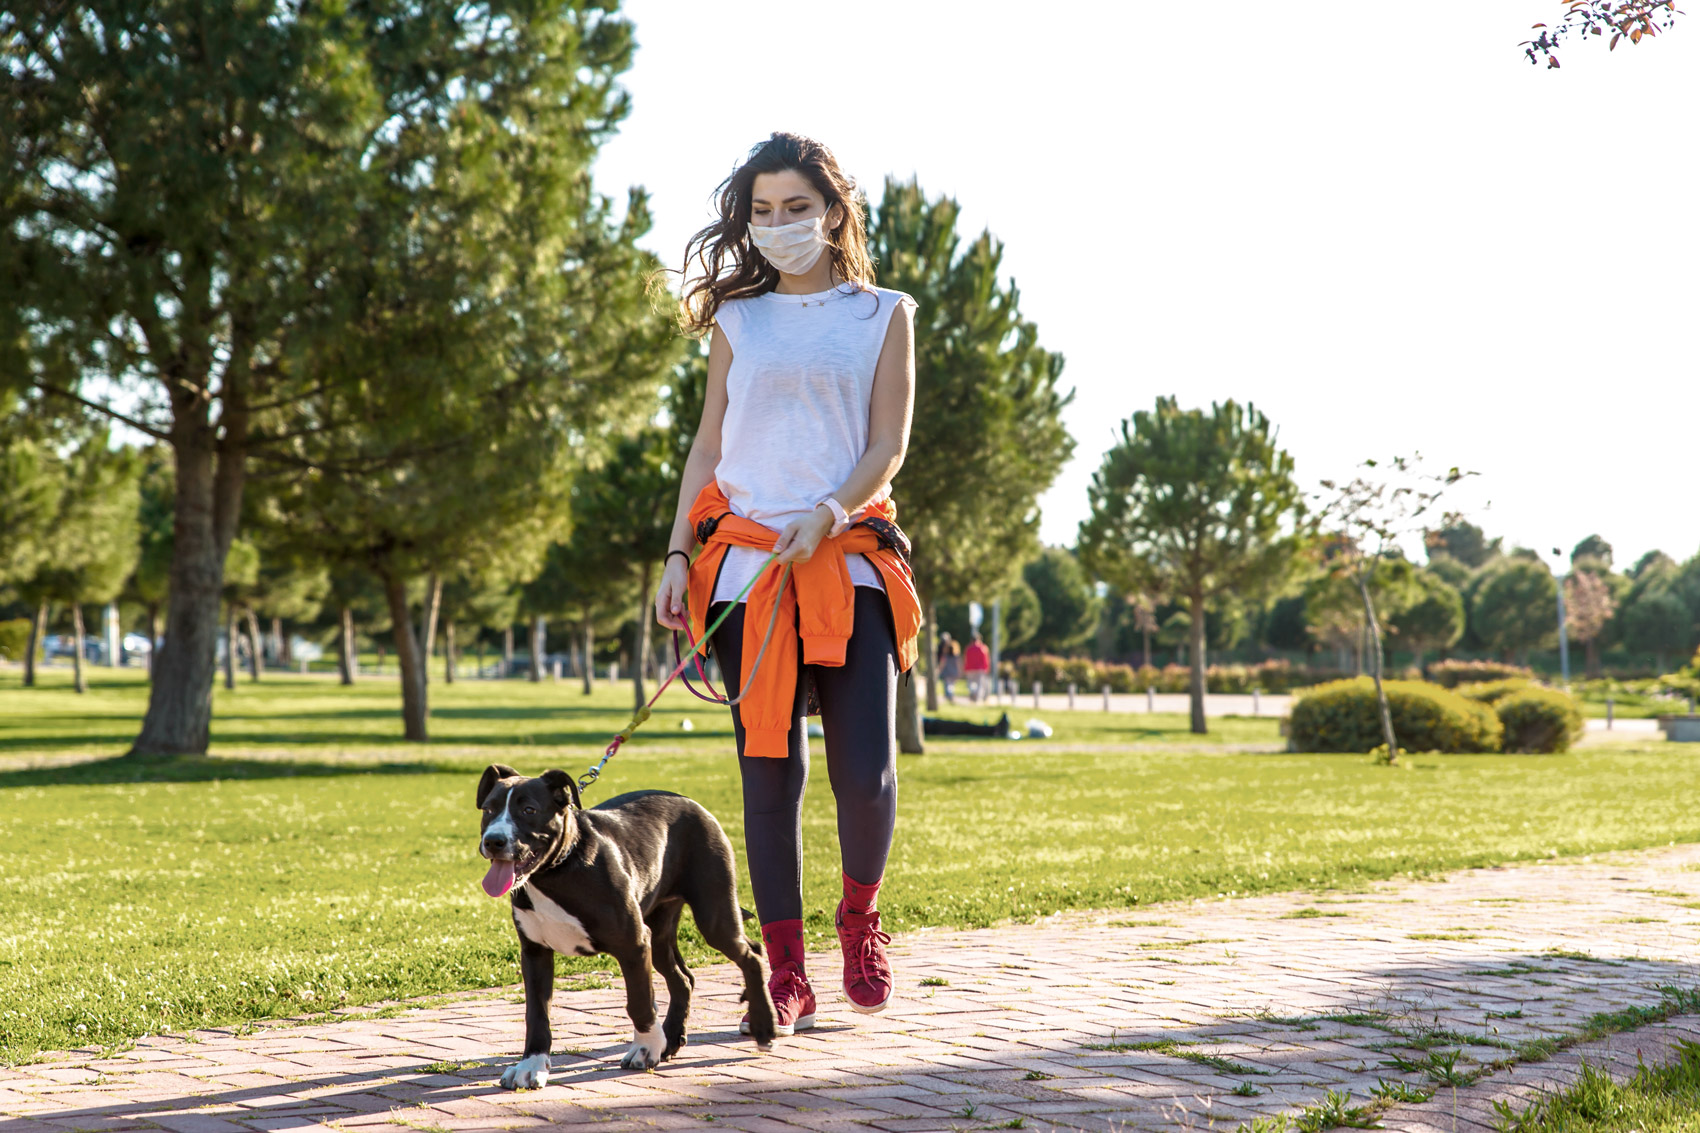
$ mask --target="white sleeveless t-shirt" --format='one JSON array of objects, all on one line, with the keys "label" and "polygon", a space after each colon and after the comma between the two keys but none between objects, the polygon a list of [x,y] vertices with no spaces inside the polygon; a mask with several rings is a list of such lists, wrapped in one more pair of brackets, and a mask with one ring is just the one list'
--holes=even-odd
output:
[{"label": "white sleeveless t-shirt", "polygon": [[[906,293],[880,288],[857,290],[845,284],[834,290],[807,295],[769,294],[724,302],[715,316],[734,354],[727,377],[728,403],[722,430],[721,457],[714,474],[734,513],[777,530],[810,513],[845,481],[866,452],[869,439],[869,408],[876,366],[892,317],[901,303],[915,304]],[[731,601],[758,572],[771,551],[735,546],[728,548],[711,601]],[[846,555],[852,585],[884,588],[879,573],[861,554]]]}]

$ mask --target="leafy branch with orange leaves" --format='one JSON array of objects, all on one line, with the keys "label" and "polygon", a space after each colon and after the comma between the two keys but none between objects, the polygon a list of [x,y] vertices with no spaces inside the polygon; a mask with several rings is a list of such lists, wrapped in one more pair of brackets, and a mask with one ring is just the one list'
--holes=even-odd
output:
[{"label": "leafy branch with orange leaves", "polygon": [[1675,7],[1675,0],[1565,0],[1565,12],[1557,24],[1535,23],[1532,28],[1539,33],[1537,37],[1521,44],[1529,61],[1534,64],[1545,58],[1549,69],[1561,66],[1556,51],[1563,39],[1571,34],[1599,36],[1611,32],[1609,49],[1613,50],[1626,36],[1633,45],[1672,27],[1677,16],[1685,14]]}]

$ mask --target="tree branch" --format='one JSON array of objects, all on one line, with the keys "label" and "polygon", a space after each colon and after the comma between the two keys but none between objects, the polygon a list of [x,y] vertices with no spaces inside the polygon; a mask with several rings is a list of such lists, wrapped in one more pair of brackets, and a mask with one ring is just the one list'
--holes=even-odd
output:
[{"label": "tree branch", "polygon": [[169,434],[157,428],[115,410],[109,406],[89,400],[71,391],[37,381],[35,385],[45,393],[60,396],[102,413],[138,431],[163,442],[170,443],[172,439]]}]

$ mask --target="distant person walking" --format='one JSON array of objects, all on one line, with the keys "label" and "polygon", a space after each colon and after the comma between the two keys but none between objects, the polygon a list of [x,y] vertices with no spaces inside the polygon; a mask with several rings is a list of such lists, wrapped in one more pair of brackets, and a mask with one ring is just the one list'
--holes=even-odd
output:
[{"label": "distant person walking", "polygon": [[967,678],[970,702],[979,702],[987,698],[988,691],[988,678],[990,667],[990,654],[977,631],[973,634],[971,643],[964,652],[963,668]]},{"label": "distant person walking", "polygon": [[781,1035],[814,1026],[817,1000],[805,970],[800,809],[808,774],[807,714],[818,696],[840,841],[843,893],[834,916],[844,961],[843,988],[854,1011],[879,1012],[892,996],[893,980],[876,903],[896,822],[896,681],[915,661],[921,611],[889,488],[906,453],[914,397],[913,298],[875,285],[866,239],[864,198],[827,148],[807,138],[778,132],[756,148],[718,189],[719,218],[692,238],[686,254],[685,322],[696,333],[711,333],[703,414],[683,473],[677,515],[655,607],[659,624],[700,635],[777,552],[780,558],[755,584],[711,640],[730,693],[749,692],[732,710],[743,793],[746,852]]},{"label": "distant person walking", "polygon": [[940,631],[936,661],[936,669],[946,701],[954,704],[954,684],[960,675],[960,646],[947,631]]}]

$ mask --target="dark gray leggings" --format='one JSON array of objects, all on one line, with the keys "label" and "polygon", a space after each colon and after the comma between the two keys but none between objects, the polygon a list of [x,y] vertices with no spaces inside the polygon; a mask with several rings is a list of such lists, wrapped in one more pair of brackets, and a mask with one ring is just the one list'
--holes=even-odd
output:
[{"label": "dark gray leggings", "polygon": [[[743,789],[746,851],[757,910],[761,923],[801,918],[801,806],[808,774],[804,675],[811,677],[818,695],[831,786],[834,793],[843,872],[859,882],[872,883],[883,878],[896,818],[895,713],[897,670],[895,639],[888,600],[883,592],[873,587],[855,587],[854,627],[843,666],[800,665],[786,759],[744,757],[745,732],[738,707],[732,709]],[[741,662],[745,608],[741,603],[715,634],[713,643],[730,697],[737,693]],[[709,622],[719,615],[724,603],[710,608]],[[796,631],[780,624],[774,633]]]}]

